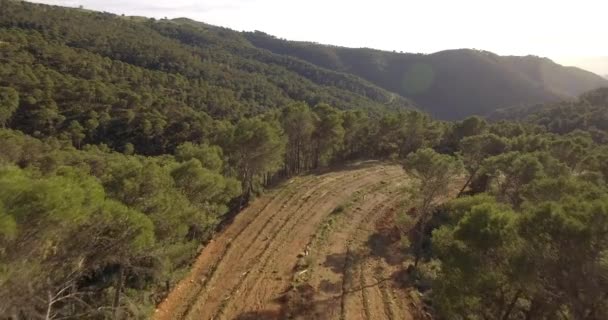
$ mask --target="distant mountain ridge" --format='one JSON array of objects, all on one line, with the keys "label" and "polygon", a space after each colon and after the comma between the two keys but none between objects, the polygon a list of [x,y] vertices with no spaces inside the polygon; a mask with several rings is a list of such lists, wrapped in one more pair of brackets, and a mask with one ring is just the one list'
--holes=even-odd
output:
[{"label": "distant mountain ridge", "polygon": [[576,96],[589,90],[608,85],[608,81],[597,75],[579,68],[562,66],[548,59],[534,56],[500,56],[490,52],[467,49],[448,50],[430,54],[417,54],[390,52],[364,48],[358,49],[283,40],[261,32],[245,32],[245,36],[253,45],[277,53],[297,57],[325,68],[351,73],[412,100],[423,109],[441,119],[459,119],[472,114],[487,114],[496,109],[513,105],[549,102]]}]

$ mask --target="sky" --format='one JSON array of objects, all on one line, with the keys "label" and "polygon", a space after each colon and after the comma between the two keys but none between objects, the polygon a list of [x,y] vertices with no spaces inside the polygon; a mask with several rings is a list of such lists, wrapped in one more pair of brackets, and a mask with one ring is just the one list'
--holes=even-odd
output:
[{"label": "sky", "polygon": [[431,53],[447,49],[470,48],[487,50],[503,55],[526,55],[531,54],[550,58],[561,64],[578,66],[602,75],[608,74],[608,0],[603,0],[425,0],[201,0],[33,0],[43,3],[84,8],[122,14],[161,18],[187,17],[196,20],[241,31],[259,30],[285,39],[307,41],[351,47],[366,47],[384,50],[420,53]]}]

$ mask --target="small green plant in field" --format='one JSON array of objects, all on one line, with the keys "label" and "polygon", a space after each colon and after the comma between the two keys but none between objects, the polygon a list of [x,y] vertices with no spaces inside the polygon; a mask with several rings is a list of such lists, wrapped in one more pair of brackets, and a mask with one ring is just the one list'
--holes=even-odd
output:
[{"label": "small green plant in field", "polygon": [[315,260],[311,255],[299,258],[296,267],[296,272],[293,277],[292,282],[292,286],[295,287],[299,286],[301,284],[307,283],[309,279],[315,264]]},{"label": "small green plant in field", "polygon": [[405,234],[400,240],[400,244],[401,248],[405,250],[409,250],[411,246],[411,242]]},{"label": "small green plant in field", "polygon": [[325,240],[331,230],[333,226],[336,222],[336,217],[332,216],[331,216],[326,219],[326,220],[321,227],[320,230],[318,234],[317,240],[321,242]]}]

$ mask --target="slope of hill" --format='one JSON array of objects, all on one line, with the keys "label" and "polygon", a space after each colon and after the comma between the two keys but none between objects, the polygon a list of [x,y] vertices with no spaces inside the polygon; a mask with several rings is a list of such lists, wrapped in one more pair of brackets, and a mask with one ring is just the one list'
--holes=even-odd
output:
[{"label": "slope of hill", "polygon": [[556,101],[562,98],[575,96],[585,91],[608,85],[608,81],[592,73],[577,68],[561,66],[548,59],[531,56],[521,57],[499,56],[489,52],[465,49],[444,51],[427,55],[390,52],[368,49],[356,49],[282,40],[261,32],[246,33],[246,37],[256,46],[267,49],[273,52],[297,57],[329,69],[352,73],[370,81],[386,89],[410,98],[425,110],[440,118],[447,119],[457,119],[473,114],[485,114],[499,108],[517,104]]},{"label": "slope of hill", "polygon": [[587,92],[574,99],[551,103],[512,107],[498,110],[491,115],[489,119],[496,120],[500,120],[523,121],[544,126],[550,132],[561,134],[566,134],[576,130],[583,130],[593,132],[595,139],[599,142],[604,143],[608,143],[608,87]]},{"label": "slope of hill", "polygon": [[500,58],[507,68],[518,72],[530,79],[534,82],[543,85],[551,91],[570,97],[577,96],[585,92],[599,87],[608,85],[602,78],[588,71],[575,67],[566,67],[558,64],[547,58],[543,58],[532,56],[521,57],[515,56],[505,56]]},{"label": "slope of hill", "polygon": [[[295,101],[303,101],[311,105],[326,103],[341,109],[360,108],[370,110],[402,109],[413,106],[410,102],[355,76],[321,68],[301,60],[271,53],[253,46],[238,32],[181,19],[174,21],[115,16],[111,14],[5,0],[0,1],[0,86],[12,87],[20,93],[20,107],[9,126],[37,136],[48,136],[66,130],[72,120],[83,124],[89,120],[108,123],[119,130],[108,129],[104,142],[113,147],[116,141],[134,143],[142,138],[136,131],[145,131],[149,137],[164,130],[182,131],[184,127],[200,132],[183,134],[200,136],[211,127],[210,119],[232,120],[279,108]],[[153,146],[176,145],[171,141],[157,142],[145,153],[158,153],[165,150],[154,150]]]}]

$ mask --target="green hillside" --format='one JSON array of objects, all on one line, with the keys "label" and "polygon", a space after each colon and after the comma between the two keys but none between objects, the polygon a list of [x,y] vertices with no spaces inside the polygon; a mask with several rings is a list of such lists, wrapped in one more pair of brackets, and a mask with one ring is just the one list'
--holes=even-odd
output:
[{"label": "green hillside", "polygon": [[[300,100],[311,105],[326,103],[341,109],[365,109],[375,113],[387,109],[400,110],[413,106],[408,101],[354,76],[322,69],[304,61],[270,53],[253,47],[239,34],[232,31],[183,20],[172,21],[122,17],[104,13],[2,0],[0,8],[0,86],[11,86],[23,94],[20,99],[22,105],[14,116],[13,127],[38,136],[54,135],[66,128],[73,119],[83,126],[89,121],[107,124],[104,136],[87,134],[85,141],[104,142],[115,148],[129,142],[139,146],[142,139],[156,142],[139,151],[146,153],[159,153],[174,147],[179,142],[159,137],[166,131],[179,132],[184,140],[208,135],[212,119],[234,120],[244,116],[252,116]],[[141,136],[146,131],[147,139]]]},{"label": "green hillside", "polygon": [[555,101],[562,98],[575,96],[589,90],[608,85],[608,81],[594,74],[577,68],[561,66],[548,59],[531,56],[520,57],[506,56],[499,56],[490,52],[466,49],[442,51],[432,54],[415,54],[390,52],[371,49],[356,49],[282,40],[261,32],[246,33],[246,37],[257,47],[264,48],[276,53],[297,57],[328,69],[346,72],[357,75],[386,89],[411,99],[424,110],[439,118],[446,119],[460,119],[473,114],[484,115],[496,109],[513,105]]},{"label": "green hillside", "polygon": [[552,103],[513,107],[497,110],[489,117],[493,120],[501,120],[520,121],[539,125],[544,127],[551,132],[562,134],[567,134],[577,130],[583,130],[591,132],[597,140],[603,143],[608,143],[608,136],[605,135],[608,130],[608,88],[601,88],[581,94],[578,98]]}]

